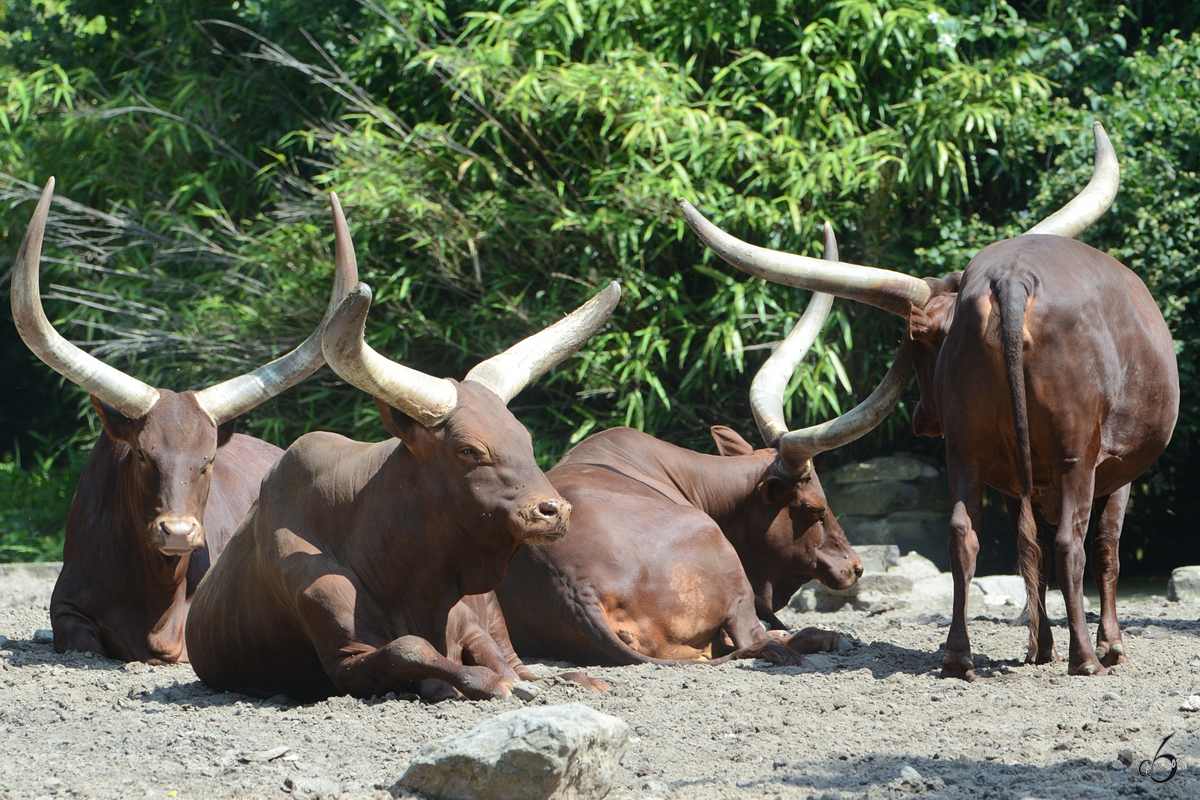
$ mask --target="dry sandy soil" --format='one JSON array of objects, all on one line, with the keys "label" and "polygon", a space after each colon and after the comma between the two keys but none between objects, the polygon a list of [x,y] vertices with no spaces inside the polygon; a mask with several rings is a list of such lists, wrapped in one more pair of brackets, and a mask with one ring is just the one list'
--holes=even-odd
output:
[{"label": "dry sandy soil", "polygon": [[[790,625],[817,625],[845,632],[857,645],[843,654],[813,656],[802,668],[773,668],[764,662],[740,662],[723,666],[598,668],[589,671],[613,684],[607,693],[591,693],[549,678],[534,703],[582,702],[628,721],[633,733],[609,798],[864,798],[925,797],[1024,798],[1200,797],[1200,713],[1180,710],[1192,693],[1200,694],[1200,607],[1154,599],[1123,603],[1119,612],[1131,661],[1104,678],[1070,678],[1064,664],[1023,666],[1025,629],[1010,626],[1011,606],[971,620],[979,680],[972,684],[937,679],[940,646],[946,635],[949,607],[930,605],[875,614],[850,611],[785,616]],[[343,697],[307,706],[210,691],[186,665],[156,668],[75,654],[58,656],[34,634],[49,627],[47,578],[15,585],[0,577],[0,798],[56,797],[135,798],[318,797],[383,798],[424,742],[464,732],[493,715],[522,706],[521,700],[425,704],[405,696],[364,701]],[[1179,772],[1164,783],[1171,761],[1161,757],[1152,776],[1138,775],[1139,762],[1153,757],[1167,735],[1174,735],[1162,750],[1176,757]],[[1062,620],[1055,630],[1061,653],[1067,648]],[[555,665],[534,665],[540,674],[554,675]]]}]

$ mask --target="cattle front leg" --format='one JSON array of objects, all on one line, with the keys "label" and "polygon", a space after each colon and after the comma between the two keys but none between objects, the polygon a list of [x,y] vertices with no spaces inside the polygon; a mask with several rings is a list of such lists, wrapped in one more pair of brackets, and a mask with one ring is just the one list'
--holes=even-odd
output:
[{"label": "cattle front leg", "polygon": [[951,560],[954,589],[952,621],[945,645],[941,678],[958,678],[973,681],[975,676],[967,626],[967,603],[969,588],[974,575],[979,547],[977,531],[981,512],[983,488],[975,465],[955,457],[948,447],[948,471],[951,477],[954,505],[950,525],[949,555]]},{"label": "cattle front leg", "polygon": [[1099,590],[1101,613],[1096,642],[1096,655],[1104,666],[1128,663],[1116,613],[1116,590],[1119,571],[1119,542],[1123,526],[1123,521],[1131,485],[1127,485],[1107,497],[1098,499],[1093,507],[1090,531],[1092,538],[1092,571],[1094,580]]},{"label": "cattle front leg", "polygon": [[1085,563],[1085,540],[1093,505],[1094,466],[1082,459],[1070,464],[1062,477],[1061,515],[1054,542],[1056,562],[1056,571],[1065,602],[1070,636],[1070,649],[1068,663],[1068,675],[1104,675],[1105,671],[1091,643],[1083,603],[1082,581]]},{"label": "cattle front leg", "polygon": [[511,671],[507,677],[488,667],[461,665],[445,657],[429,642],[417,636],[403,636],[373,651],[345,658],[337,665],[333,675],[335,684],[349,694],[359,697],[382,695],[408,685],[419,684],[430,679],[441,680],[471,700],[506,698],[511,692],[513,679]]},{"label": "cattle front leg", "polygon": [[59,654],[72,651],[79,652],[88,652],[122,660],[121,656],[106,651],[99,630],[92,620],[78,613],[67,611],[58,611],[52,615],[52,625],[55,651]]}]

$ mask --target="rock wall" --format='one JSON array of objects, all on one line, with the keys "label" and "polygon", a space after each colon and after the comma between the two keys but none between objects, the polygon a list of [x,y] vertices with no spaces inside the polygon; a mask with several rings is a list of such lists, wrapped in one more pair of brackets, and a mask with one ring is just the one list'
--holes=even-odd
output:
[{"label": "rock wall", "polygon": [[[951,569],[947,547],[951,504],[947,476],[934,460],[901,453],[846,465],[820,476],[830,505],[853,545],[895,545],[901,554],[914,551],[931,560],[943,572]],[[998,493],[988,489],[981,526],[977,575],[1008,574],[1015,571],[1016,548],[1002,498]]]}]

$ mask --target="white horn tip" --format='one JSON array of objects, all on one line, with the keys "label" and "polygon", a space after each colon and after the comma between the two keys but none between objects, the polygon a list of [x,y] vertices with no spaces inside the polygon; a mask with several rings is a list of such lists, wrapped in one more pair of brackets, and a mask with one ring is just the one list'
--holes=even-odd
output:
[{"label": "white horn tip", "polygon": [[830,261],[839,261],[839,252],[836,237],[832,226],[830,222],[826,221],[824,225],[824,248],[823,259]]}]

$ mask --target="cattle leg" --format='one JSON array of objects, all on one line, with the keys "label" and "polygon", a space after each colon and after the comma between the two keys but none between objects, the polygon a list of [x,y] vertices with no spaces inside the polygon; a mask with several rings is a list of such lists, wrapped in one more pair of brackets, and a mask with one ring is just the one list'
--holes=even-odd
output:
[{"label": "cattle leg", "polygon": [[92,653],[120,659],[119,655],[109,653],[105,650],[100,633],[93,621],[79,614],[60,611],[53,616],[52,623],[55,651],[59,654],[72,651]]},{"label": "cattle leg", "polygon": [[463,666],[440,654],[431,643],[417,636],[401,636],[383,647],[370,652],[341,659],[333,673],[334,683],[341,689],[356,697],[368,697],[385,694],[433,678],[443,681],[456,689],[467,698],[474,700],[505,698],[511,693],[513,679],[484,666]]},{"label": "cattle leg", "polygon": [[[1058,657],[1054,643],[1052,627],[1046,611],[1046,593],[1049,575],[1050,555],[1042,530],[1035,517],[1037,536],[1037,545],[1042,551],[1038,576],[1038,592],[1036,597],[1026,597],[1026,615],[1039,614],[1038,634],[1036,643],[1032,643],[1026,657],[1026,663],[1042,664],[1057,661]],[[1015,535],[1019,536],[1021,508],[1021,499],[1005,495],[1004,498],[1011,526]]]},{"label": "cattle leg", "polygon": [[950,525],[949,555],[951,559],[954,589],[952,622],[944,648],[942,678],[962,678],[972,682],[975,678],[966,619],[968,590],[974,575],[979,547],[977,532],[981,512],[983,487],[974,464],[962,463],[962,458],[955,458],[948,448],[948,471],[951,477],[954,505]]},{"label": "cattle leg", "polygon": [[1091,643],[1082,601],[1082,582],[1085,563],[1085,540],[1092,509],[1092,493],[1094,486],[1094,466],[1083,459],[1070,463],[1062,478],[1061,508],[1059,525],[1055,538],[1056,571],[1065,602],[1070,636],[1070,649],[1068,663],[1068,675],[1104,675],[1105,671]]},{"label": "cattle leg", "polygon": [[1093,507],[1090,529],[1092,540],[1092,574],[1099,591],[1101,610],[1101,617],[1096,638],[1096,655],[1104,666],[1127,663],[1123,642],[1116,613],[1116,590],[1119,571],[1119,543],[1125,511],[1131,487],[1127,485],[1107,497],[1098,499]]}]

